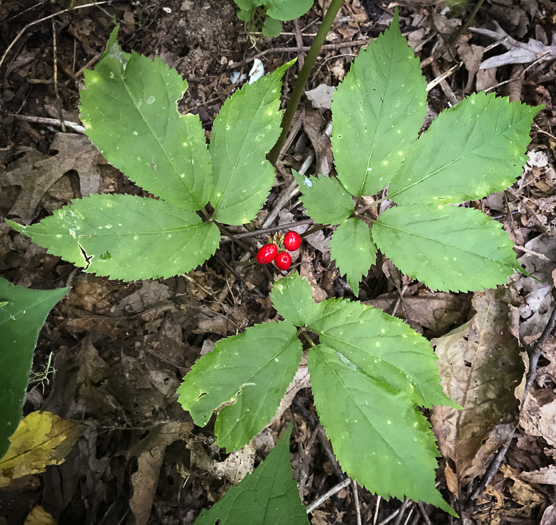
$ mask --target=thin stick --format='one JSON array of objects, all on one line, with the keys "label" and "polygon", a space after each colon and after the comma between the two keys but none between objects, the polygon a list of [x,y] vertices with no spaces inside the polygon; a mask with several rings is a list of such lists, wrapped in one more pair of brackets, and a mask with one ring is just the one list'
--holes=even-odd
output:
[{"label": "thin stick", "polygon": [[[303,47],[303,40],[301,32],[299,25],[299,20],[295,18],[293,22],[294,26],[294,33],[297,46],[298,49],[302,47]],[[302,69],[304,64],[304,59],[305,59],[304,55],[300,54],[299,53],[298,60],[299,68]]]},{"label": "thin stick", "polygon": [[[399,510],[400,512],[397,517],[395,524],[396,525],[401,525],[401,522],[403,518],[405,511],[409,508],[411,511],[411,507],[413,503],[412,501],[406,498],[405,498]],[[385,521],[381,522],[385,524]]]},{"label": "thin stick", "polygon": [[62,109],[62,105],[59,93],[58,82],[58,72],[57,49],[57,39],[56,28],[55,24],[54,19],[51,19],[51,23],[53,39],[53,68],[54,86],[56,101],[57,111],[61,129],[62,129],[62,132],[66,133],[66,129],[63,118]]},{"label": "thin stick", "polygon": [[[13,116],[14,118],[25,121],[35,123],[53,126],[60,127],[61,123],[59,119],[31,116],[18,114]],[[84,134],[85,132],[85,127],[77,123],[69,121],[63,121],[63,123],[67,128],[71,129],[77,133]]]},{"label": "thin stick", "polygon": [[310,74],[315,64],[318,55],[335,18],[344,0],[332,0],[306,58],[302,69],[299,74],[285,112],[282,123],[282,132],[277,142],[269,154],[268,159],[274,166],[279,157],[283,145],[286,139],[306,84]]},{"label": "thin stick", "polygon": [[[273,227],[266,228],[244,233],[234,234],[235,238],[238,239],[253,237],[256,237],[260,235],[275,233],[275,232],[300,226],[308,224],[312,224],[314,221],[311,219],[307,219],[299,221],[281,224]],[[223,239],[223,241],[232,240],[230,239]]]},{"label": "thin stick", "polygon": [[29,28],[33,26],[55,17],[67,12],[90,7],[97,6],[104,4],[111,3],[111,0],[105,0],[98,2],[94,2],[87,4],[82,5],[69,8],[53,14],[49,15],[38,20],[32,22],[28,24],[17,34],[15,38],[10,44],[2,56],[0,60],[0,69],[4,62],[6,57],[13,47],[17,42]]},{"label": "thin stick", "polygon": [[307,514],[309,514],[321,505],[335,494],[346,487],[351,483],[351,478],[347,478],[320,497],[307,507]]},{"label": "thin stick", "polygon": [[391,521],[396,517],[399,515],[403,508],[404,507],[401,507],[399,508],[387,518],[380,522],[378,525],[385,525]]},{"label": "thin stick", "polygon": [[417,502],[417,505],[419,509],[420,513],[422,517],[425,521],[427,525],[432,525],[432,523],[429,518],[426,512],[426,510],[424,504],[421,502]]},{"label": "thin stick", "polygon": [[253,248],[244,243],[238,239],[236,235],[228,230],[226,227],[219,223],[216,223],[222,234],[226,235],[229,238],[234,242],[235,242],[245,250],[249,252],[253,255],[256,255],[256,253],[253,249]]},{"label": "thin stick", "polygon": [[[244,278],[233,269],[224,258],[216,254],[215,256],[218,261],[224,266],[239,280],[245,284],[247,284],[247,283]],[[257,295],[261,298],[266,298],[266,295],[261,292],[258,287],[254,286],[253,289]],[[265,268],[265,269],[268,273],[268,269]]]},{"label": "thin stick", "polygon": [[352,488],[354,500],[355,507],[356,511],[356,515],[357,525],[362,525],[361,512],[358,493],[358,489],[357,482],[353,480],[352,481]]},{"label": "thin stick", "polygon": [[[237,68],[244,63],[250,62],[256,59],[270,54],[289,53],[295,53],[306,52],[310,50],[310,46],[303,46],[299,47],[275,47],[264,50],[248,58],[242,62],[234,62],[227,67],[230,68]],[[363,40],[359,40],[336,42],[338,43],[324,44],[321,48],[321,50],[334,50],[341,49],[345,47],[361,47],[366,45],[370,42],[368,38]]]},{"label": "thin stick", "polygon": [[377,497],[374,516],[373,521],[373,525],[377,525],[378,515],[380,508],[381,496],[377,496]]}]

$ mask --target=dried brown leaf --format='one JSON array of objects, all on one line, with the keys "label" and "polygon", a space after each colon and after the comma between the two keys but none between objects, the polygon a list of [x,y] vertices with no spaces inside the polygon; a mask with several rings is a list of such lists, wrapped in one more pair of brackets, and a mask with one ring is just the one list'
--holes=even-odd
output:
[{"label": "dried brown leaf", "polygon": [[436,335],[443,333],[458,320],[467,309],[469,298],[467,294],[457,294],[432,291],[425,289],[412,296],[405,296],[400,300],[399,292],[391,292],[381,295],[376,299],[365,303],[380,308],[390,314],[396,303],[401,300],[395,315],[426,328]]},{"label": "dried brown leaf", "polygon": [[185,423],[175,421],[158,426],[134,447],[128,451],[128,459],[135,455],[138,461],[137,471],[131,475],[131,483],[134,490],[129,504],[137,525],[146,525],[149,519],[166,447],[179,439],[183,439],[193,427]]},{"label": "dried brown leaf", "polygon": [[505,434],[496,439],[495,428],[514,419],[518,405],[513,391],[522,378],[524,368],[517,342],[508,330],[508,291],[501,289],[476,293],[473,299],[473,307],[476,313],[470,321],[442,337],[434,340],[445,393],[465,409],[460,411],[447,407],[435,407],[433,411],[433,428],[444,456],[453,460],[460,484],[484,472],[485,459],[483,453],[476,458],[484,442],[494,449],[505,440]]},{"label": "dried brown leaf", "polygon": [[532,389],[526,398],[520,414],[520,425],[529,435],[543,437],[552,447],[556,447],[556,397],[552,389]]},{"label": "dried brown leaf", "polygon": [[1,184],[2,187],[17,186],[21,189],[15,202],[7,215],[19,217],[24,224],[29,224],[37,215],[37,208],[45,193],[67,172],[74,171],[79,175],[81,197],[85,197],[98,192],[100,183],[100,174],[97,164],[99,154],[87,137],[81,135],[58,133],[51,144],[51,150],[56,151],[55,155],[43,155],[34,151],[28,152],[26,156],[16,162],[11,170],[7,172]]}]

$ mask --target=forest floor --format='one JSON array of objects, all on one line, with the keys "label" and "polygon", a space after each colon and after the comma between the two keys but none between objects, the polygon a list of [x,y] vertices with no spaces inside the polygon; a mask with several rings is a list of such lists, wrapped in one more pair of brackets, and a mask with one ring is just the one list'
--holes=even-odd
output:
[{"label": "forest floor", "polygon": [[[308,505],[345,479],[316,416],[309,388],[300,390],[283,417],[259,435],[252,450],[229,455],[214,445],[213,422],[199,429],[177,402],[176,389],[194,362],[222,338],[276,317],[268,295],[272,283],[260,266],[230,266],[244,255],[232,242],[223,243],[216,256],[189,274],[163,280],[125,283],[87,274],[40,248],[5,224],[4,217],[29,225],[75,199],[98,192],[142,194],[141,190],[105,161],[79,128],[59,125],[62,120],[79,124],[79,90],[83,88],[83,70],[94,68],[115,24],[119,23],[122,49],[162,58],[190,83],[179,110],[198,114],[208,135],[221,105],[234,90],[233,73],[248,75],[256,57],[268,73],[295,57],[299,62],[285,75],[284,96],[288,95],[328,3],[320,0],[299,21],[285,23],[283,35],[270,41],[238,20],[233,0],[125,2],[4,1],[0,5],[0,275],[14,284],[43,290],[71,286],[71,292],[53,309],[41,333],[32,370],[43,377],[30,384],[24,413],[41,410],[84,423],[84,430],[62,464],[25,477],[0,492],[0,524],[39,523],[27,515],[40,505],[57,524],[189,524],[264,458],[293,418],[292,465],[303,502]],[[532,105],[546,105],[534,121],[524,174],[510,189],[472,204],[501,222],[512,238],[521,264],[540,281],[517,274],[494,300],[490,294],[436,293],[403,275],[383,256],[363,281],[358,299],[400,317],[440,347],[448,333],[481,315],[485,297],[504,305],[503,314],[478,329],[477,337],[496,343],[496,335],[509,336],[520,357],[520,378],[503,386],[514,396],[502,413],[469,406],[469,418],[482,429],[478,444],[465,439],[465,416],[451,430],[433,413],[433,427],[444,455],[437,470],[439,489],[469,524],[556,524],[556,337],[552,334],[536,346],[555,306],[556,256],[556,48],[556,5],[548,0],[493,0],[485,2],[468,28],[458,33],[473,9],[453,12],[440,3],[419,1],[399,2],[401,29],[422,62],[422,71],[431,85],[427,122],[474,91],[487,90]],[[297,197],[281,199],[292,180],[291,168],[311,174],[330,174],[333,158],[326,128],[331,118],[330,110],[304,98],[277,168],[276,183],[260,220],[274,212],[273,226],[305,219]],[[339,85],[358,51],[390,25],[396,2],[345,0],[306,89]],[[364,489],[349,484],[323,502],[311,515],[312,524],[457,523],[432,506],[378,498]],[[355,298],[329,256],[330,228],[309,236],[293,265],[310,283],[317,298]],[[500,358],[474,354],[453,375],[469,379],[469,369],[500,366]],[[529,352],[541,352],[532,388],[520,406]],[[496,450],[511,443],[499,466],[488,470]],[[493,475],[478,497],[468,498],[489,472]],[[480,63],[495,56],[493,67],[480,70]],[[274,280],[281,277],[279,270],[271,269]],[[517,62],[528,51],[526,63]]]}]

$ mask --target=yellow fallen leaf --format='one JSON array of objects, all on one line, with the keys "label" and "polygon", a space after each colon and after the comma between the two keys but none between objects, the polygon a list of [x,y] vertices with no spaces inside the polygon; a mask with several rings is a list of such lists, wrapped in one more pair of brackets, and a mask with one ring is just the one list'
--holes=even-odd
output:
[{"label": "yellow fallen leaf", "polygon": [[59,417],[49,412],[36,411],[31,413],[21,421],[16,431],[10,438],[10,446],[5,456],[0,459],[0,488],[10,485],[13,480],[29,474],[43,473],[48,465],[60,465],[76,441],[82,429],[82,425]]},{"label": "yellow fallen leaf", "polygon": [[24,525],[57,525],[52,515],[46,511],[40,506],[35,506],[28,514],[25,520]]}]

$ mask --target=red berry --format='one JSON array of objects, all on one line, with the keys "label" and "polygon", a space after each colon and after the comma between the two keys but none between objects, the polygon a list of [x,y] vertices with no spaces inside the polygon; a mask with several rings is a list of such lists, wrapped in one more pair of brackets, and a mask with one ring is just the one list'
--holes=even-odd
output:
[{"label": "red berry", "polygon": [[285,271],[289,269],[291,265],[292,259],[291,261],[291,256],[286,252],[281,252],[276,255],[276,256],[274,260],[276,267],[281,270]]},{"label": "red berry", "polygon": [[278,251],[277,246],[274,244],[268,243],[270,244],[266,244],[260,248],[257,254],[256,259],[259,264],[269,264],[275,258]]},{"label": "red berry", "polygon": [[302,240],[299,234],[293,231],[286,232],[284,239],[284,244],[285,248],[289,251],[296,251],[301,245]]}]

